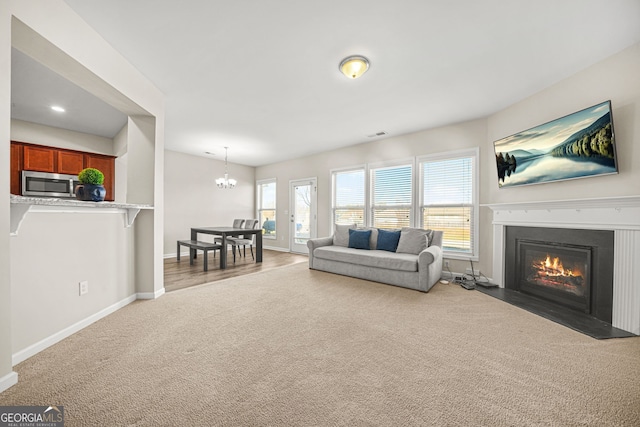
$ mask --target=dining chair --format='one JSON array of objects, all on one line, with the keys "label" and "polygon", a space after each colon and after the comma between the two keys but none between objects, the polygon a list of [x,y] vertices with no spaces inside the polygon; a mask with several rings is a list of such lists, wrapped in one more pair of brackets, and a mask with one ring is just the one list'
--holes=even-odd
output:
[{"label": "dining chair", "polygon": [[[233,221],[232,228],[242,228],[243,225],[245,221],[244,219],[234,219]],[[221,244],[222,242],[222,237],[215,237],[213,241],[217,244]],[[234,261],[235,259],[235,251],[234,253]],[[215,257],[215,250],[214,252],[214,259]],[[228,242],[230,238],[227,238]]]},{"label": "dining chair", "polygon": [[[252,257],[255,260],[253,249],[253,245],[255,242],[256,234],[252,234],[248,235],[240,235],[236,237],[231,237],[227,238],[227,243],[233,247],[233,259],[235,264],[236,254],[236,248],[239,256],[240,254],[241,256],[240,247],[241,245],[243,248],[245,258],[246,256],[246,246],[249,245]],[[259,220],[257,219],[247,219],[244,223],[244,229],[254,229],[258,226]]]}]

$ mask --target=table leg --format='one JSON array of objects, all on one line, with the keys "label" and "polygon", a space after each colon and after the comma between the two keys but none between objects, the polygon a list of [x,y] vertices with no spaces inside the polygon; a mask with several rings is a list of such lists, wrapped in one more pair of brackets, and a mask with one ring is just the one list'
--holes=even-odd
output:
[{"label": "table leg", "polygon": [[262,230],[260,230],[256,237],[256,261],[257,263],[261,263],[262,261],[263,247]]},{"label": "table leg", "polygon": [[[190,247],[190,260],[197,258],[197,252],[195,249],[191,249]],[[191,240],[193,241],[197,241],[197,232],[192,229],[191,232]]]},{"label": "table leg", "polygon": [[227,250],[226,237],[226,233],[222,233],[222,240],[221,245],[222,245],[220,257],[220,269],[226,269],[227,261]]}]

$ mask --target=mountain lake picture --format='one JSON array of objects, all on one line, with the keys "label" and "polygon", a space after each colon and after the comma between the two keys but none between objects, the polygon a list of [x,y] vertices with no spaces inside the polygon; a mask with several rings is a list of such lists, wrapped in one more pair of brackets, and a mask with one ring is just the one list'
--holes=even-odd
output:
[{"label": "mountain lake picture", "polygon": [[596,175],[617,173],[617,168],[610,100],[594,106],[494,142],[499,186],[504,187],[524,185],[571,179]]}]

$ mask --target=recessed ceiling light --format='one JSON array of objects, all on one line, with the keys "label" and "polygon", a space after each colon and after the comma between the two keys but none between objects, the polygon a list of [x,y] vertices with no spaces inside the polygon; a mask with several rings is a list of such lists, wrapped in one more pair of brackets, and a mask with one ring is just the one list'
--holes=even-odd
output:
[{"label": "recessed ceiling light", "polygon": [[51,106],[51,109],[57,112],[65,112],[66,110],[62,107],[56,105],[52,105],[54,106]]}]

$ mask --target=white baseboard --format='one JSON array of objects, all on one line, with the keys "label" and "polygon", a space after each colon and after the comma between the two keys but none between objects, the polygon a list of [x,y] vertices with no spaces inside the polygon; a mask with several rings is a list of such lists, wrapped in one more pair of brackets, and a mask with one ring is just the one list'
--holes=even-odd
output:
[{"label": "white baseboard", "polygon": [[[170,253],[168,254],[164,254],[163,257],[164,259],[175,258],[177,257],[177,253]],[[187,251],[182,252],[181,250],[180,255],[188,260],[189,258],[189,250],[185,250]]]},{"label": "white baseboard", "polygon": [[263,249],[271,250],[275,251],[286,252],[290,252],[290,248],[274,247],[264,246],[263,244]]},{"label": "white baseboard", "polygon": [[136,299],[147,300],[159,298],[161,296],[165,294],[165,289],[164,287],[154,292],[142,293],[137,293],[136,295]]},{"label": "white baseboard", "polygon": [[0,379],[0,393],[18,383],[18,374],[15,372],[10,372],[10,373],[1,378]]},{"label": "white baseboard", "polygon": [[[32,356],[68,337],[86,327],[136,300],[138,295],[134,294],[78,322],[30,346],[13,354],[12,361],[13,367]],[[164,288],[161,290],[164,292]]]}]

